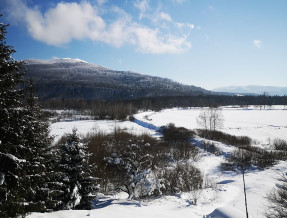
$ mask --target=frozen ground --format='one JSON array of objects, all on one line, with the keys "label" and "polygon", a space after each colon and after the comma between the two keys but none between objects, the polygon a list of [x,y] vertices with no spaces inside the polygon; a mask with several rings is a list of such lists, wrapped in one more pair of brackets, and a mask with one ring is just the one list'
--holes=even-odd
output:
[{"label": "frozen ground", "polygon": [[[218,170],[218,166],[224,159],[224,155],[218,156],[208,153],[202,151],[201,158],[194,164],[203,172],[208,188],[202,190],[198,193],[186,193],[176,196],[165,196],[160,198],[140,201],[130,201],[126,200],[127,196],[122,193],[112,196],[100,196],[95,203],[95,209],[88,211],[62,211],[42,214],[38,213],[31,214],[28,218],[62,218],[67,217],[71,218],[86,217],[108,218],[109,217],[123,218],[150,217],[148,218],[170,217],[174,218],[181,217],[202,217],[209,214],[213,217],[245,217],[245,213],[243,189],[242,175],[234,173],[223,173]],[[83,134],[92,131],[113,131],[116,126],[135,133],[141,133],[143,132],[156,135],[154,128],[173,122],[177,126],[181,126],[192,129],[197,127],[196,118],[201,110],[193,108],[191,109],[169,109],[158,112],[146,112],[140,113],[135,116],[138,124],[127,121],[126,122],[102,121],[79,121],[54,123],[51,127],[51,134],[59,136],[70,131],[75,127]],[[223,113],[225,120],[222,131],[237,135],[246,135],[257,140],[259,144],[264,144],[268,143],[268,138],[278,138],[287,139],[287,110],[277,107],[270,110],[258,110],[253,108],[245,109],[227,107],[223,109]],[[257,170],[247,172],[246,177],[246,181],[248,208],[250,217],[266,217],[265,214],[268,202],[266,198],[267,193],[275,187],[280,172],[287,172],[287,163],[282,161],[276,165],[268,169],[261,171]],[[219,143],[219,147],[226,152],[230,152],[232,147]],[[199,196],[197,205],[192,205],[192,200],[195,195]]]}]

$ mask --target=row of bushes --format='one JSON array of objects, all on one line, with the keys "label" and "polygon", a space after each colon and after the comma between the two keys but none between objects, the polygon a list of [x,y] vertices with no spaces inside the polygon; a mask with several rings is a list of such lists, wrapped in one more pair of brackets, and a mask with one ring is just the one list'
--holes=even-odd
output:
[{"label": "row of bushes", "polygon": [[222,163],[221,166],[221,170],[225,170],[223,171],[230,170],[240,170],[244,169],[245,170],[253,166],[256,167],[263,169],[264,168],[274,165],[277,159],[275,154],[272,152],[270,152],[260,148],[252,146],[245,146],[247,147],[238,148],[233,152],[230,155],[227,159],[227,162]]},{"label": "row of bushes", "polygon": [[[221,163],[221,170],[236,170],[242,167],[246,169],[252,166],[261,168],[265,168],[274,165],[276,162],[276,160],[287,160],[287,143],[285,140],[279,139],[274,140],[272,148],[275,150],[271,151],[268,151],[259,147],[251,146],[252,142],[252,139],[246,136],[236,136],[225,133],[219,131],[198,129],[197,134],[201,137],[211,140],[222,142],[222,143],[234,146],[238,149],[231,153],[227,159],[227,162]],[[213,143],[208,143],[204,142],[200,144],[202,148],[207,151],[215,154],[219,154],[220,152]]]},{"label": "row of bushes", "polygon": [[203,129],[199,129],[198,128],[197,133],[200,137],[205,138],[211,140],[222,142],[222,143],[238,147],[246,146],[250,146],[252,142],[252,139],[246,136],[236,136],[221,132],[222,131]]}]

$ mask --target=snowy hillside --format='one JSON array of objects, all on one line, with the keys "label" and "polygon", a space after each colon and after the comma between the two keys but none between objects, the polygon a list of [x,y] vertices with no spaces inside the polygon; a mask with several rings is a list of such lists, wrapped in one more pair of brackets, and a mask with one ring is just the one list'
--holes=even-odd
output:
[{"label": "snowy hillside", "polygon": [[63,58],[62,59],[42,60],[24,60],[27,70],[26,77],[33,79],[35,87],[36,94],[45,100],[55,98],[71,98],[105,100],[118,99],[131,99],[144,97],[161,96],[167,96],[190,95],[206,93],[211,93],[211,92],[196,86],[187,85],[183,85],[169,79],[146,75],[141,74],[129,71],[119,71],[106,68],[96,64],[91,64],[79,59]]},{"label": "snowy hillside", "polygon": [[[226,155],[233,151],[235,148],[229,145],[214,141],[213,142],[216,146],[221,149],[222,153],[217,155],[201,150],[200,157],[194,164],[204,175],[206,187],[196,193],[183,193],[176,195],[144,200],[127,200],[127,194],[121,193],[108,196],[101,195],[94,201],[95,209],[88,211],[62,211],[42,214],[38,213],[31,214],[28,218],[54,218],[67,217],[74,218],[90,216],[90,217],[105,218],[111,217],[124,218],[148,217],[152,218],[165,217],[201,217],[208,215],[207,217],[227,217],[238,218],[245,217],[245,211],[243,190],[242,175],[234,172],[223,172],[219,170],[219,164],[226,160]],[[224,126],[221,131],[236,135],[246,135],[252,138],[254,145],[266,149],[270,148],[270,142],[276,138],[287,140],[287,112],[284,107],[277,106],[268,110],[260,110],[257,108],[251,107],[244,109],[240,108],[228,107],[222,108],[222,112],[224,117]],[[146,132],[158,138],[157,127],[173,122],[177,126],[181,126],[191,129],[199,128],[197,124],[196,119],[201,110],[197,108],[183,109],[174,108],[155,112],[151,111],[139,113],[135,115],[135,122],[89,121],[59,122],[51,125],[51,134],[59,136],[65,133],[71,132],[73,127],[79,128],[80,133],[85,133],[96,130],[111,131],[117,126],[136,133]],[[287,172],[287,165],[286,161],[279,161],[277,164],[264,170],[254,169],[248,170],[245,176],[247,195],[248,209],[250,217],[256,218],[264,217],[269,203],[266,198],[267,194],[278,184],[279,172]],[[199,198],[196,206],[192,203],[195,195]],[[198,142],[205,140],[197,136],[194,140]]]}]

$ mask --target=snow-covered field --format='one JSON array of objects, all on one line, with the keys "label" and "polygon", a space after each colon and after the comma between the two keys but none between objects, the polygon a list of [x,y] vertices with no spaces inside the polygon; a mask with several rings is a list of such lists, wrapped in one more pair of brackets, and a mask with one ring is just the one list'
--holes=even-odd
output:
[{"label": "snow-covered field", "polygon": [[77,133],[81,135],[84,135],[88,133],[91,133],[99,131],[111,133],[116,129],[114,128],[119,128],[128,132],[130,132],[134,134],[141,134],[145,133],[153,135],[154,133],[155,132],[147,128],[145,128],[132,122],[126,121],[122,122],[118,121],[100,120],[80,120],[80,121],[58,122],[51,124],[50,129],[50,135],[54,136],[54,141],[56,141],[62,136],[66,133],[72,133],[72,131],[75,127],[77,129]]},{"label": "snow-covered field", "polygon": [[[247,108],[233,107],[226,107],[222,108],[222,112],[224,119],[224,126],[220,131],[239,136],[248,136],[253,139],[265,144],[269,143],[269,139],[279,138],[287,140],[287,110],[284,110],[284,106],[274,106],[270,109],[262,110],[252,107]],[[198,125],[196,120],[201,110],[200,108],[181,109],[175,108],[173,109],[168,109],[157,112],[152,111],[136,114],[135,118],[154,125],[158,127],[165,125],[169,123],[174,123],[176,126],[191,129],[201,128]]]},{"label": "snow-covered field", "polygon": [[[135,201],[126,200],[127,196],[122,193],[112,196],[100,196],[95,203],[95,209],[88,211],[62,211],[42,214],[38,213],[34,213],[29,216],[31,218],[39,217],[44,218],[60,218],[65,217],[74,218],[90,216],[100,218],[116,217],[121,218],[150,217],[202,217],[211,213],[217,209],[213,214],[225,214],[225,217],[245,217],[245,213],[243,189],[242,175],[234,173],[222,173],[218,168],[219,164],[224,160],[224,156],[216,156],[210,153],[202,152],[201,157],[194,165],[203,172],[206,181],[208,181],[209,187],[200,191],[200,193],[184,193],[177,196],[164,196],[160,198],[154,199]],[[84,134],[91,131],[113,131],[115,127],[119,127],[128,131],[135,133],[148,133],[155,136],[158,134],[154,130],[158,127],[170,123],[191,129],[199,128],[197,125],[196,119],[201,110],[197,108],[185,109],[168,109],[158,112],[143,112],[135,115],[135,123],[127,121],[123,122],[105,121],[84,121],[62,122],[51,124],[51,134],[58,138],[65,133],[71,133],[73,128],[77,128],[79,133]],[[224,118],[224,126],[221,131],[236,135],[245,135],[257,140],[258,145],[266,145],[270,140],[277,138],[287,140],[287,111],[280,107],[275,107],[270,110],[261,110],[250,107],[248,109],[225,107],[222,111]],[[280,172],[287,172],[287,163],[282,161],[276,165],[268,169],[261,171],[257,170],[248,172],[245,177],[246,182],[248,209],[250,217],[266,217],[265,214],[268,203],[266,196],[275,186]],[[230,151],[230,146],[219,143],[221,149],[225,151]],[[197,205],[192,205],[192,199],[195,194],[199,196]]]}]

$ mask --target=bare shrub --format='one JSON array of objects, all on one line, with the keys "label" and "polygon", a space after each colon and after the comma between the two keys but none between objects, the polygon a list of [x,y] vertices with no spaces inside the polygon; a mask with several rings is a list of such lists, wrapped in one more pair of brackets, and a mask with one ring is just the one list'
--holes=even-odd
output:
[{"label": "bare shrub", "polygon": [[287,151],[287,141],[280,139],[274,139],[273,144],[274,149],[276,150]]},{"label": "bare shrub", "polygon": [[203,180],[202,174],[201,173],[198,169],[191,165],[186,163],[178,163],[175,168],[165,169],[163,173],[162,178],[164,182],[164,186],[165,188],[163,192],[166,194],[173,194],[181,192],[188,192],[202,188]]},{"label": "bare shrub", "polygon": [[267,198],[270,204],[268,209],[267,216],[272,218],[287,217],[287,203],[286,205],[287,199],[287,176],[286,174],[282,174],[280,179],[278,180],[282,183],[280,184],[278,184],[274,190],[268,194]]},{"label": "bare shrub", "polygon": [[201,141],[200,145],[203,150],[207,152],[209,152],[216,155],[220,155],[221,153],[221,151],[216,147],[214,143],[209,142],[205,141]]},{"label": "bare shrub", "polygon": [[161,132],[163,136],[163,140],[165,141],[180,142],[185,142],[190,141],[190,139],[194,136],[194,132],[183,127],[174,127],[176,126],[172,123],[171,123],[166,126],[161,127],[160,132]]},{"label": "bare shrub", "polygon": [[173,158],[177,161],[183,160],[187,160],[191,159],[195,161],[197,161],[199,158],[199,149],[192,144],[193,143],[187,142],[180,142],[176,144],[175,143],[175,147],[174,145],[172,150],[173,156]]},{"label": "bare shrub", "polygon": [[252,139],[246,136],[236,136],[221,132],[222,131],[218,131],[208,130],[198,129],[197,132],[199,136],[204,138],[212,140],[221,142],[225,144],[232,145],[238,147],[247,146],[251,145],[252,141]]},{"label": "bare shrub", "polygon": [[235,170],[239,169],[241,170],[245,170],[251,167],[251,166],[255,166],[263,169],[270,166],[274,165],[276,161],[275,157],[276,157],[273,152],[269,152],[263,149],[257,147],[249,146],[245,146],[241,148],[237,148],[234,152],[233,151],[227,159],[227,162],[222,163],[220,167],[223,171]]},{"label": "bare shrub", "polygon": [[197,190],[192,190],[191,193],[193,201],[194,206],[195,205],[197,205],[198,198],[202,195],[201,194],[202,190],[200,189],[195,189]]}]

